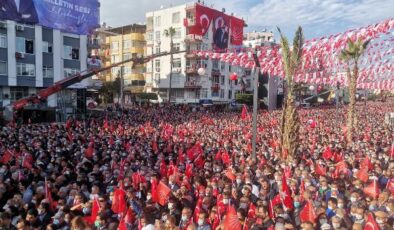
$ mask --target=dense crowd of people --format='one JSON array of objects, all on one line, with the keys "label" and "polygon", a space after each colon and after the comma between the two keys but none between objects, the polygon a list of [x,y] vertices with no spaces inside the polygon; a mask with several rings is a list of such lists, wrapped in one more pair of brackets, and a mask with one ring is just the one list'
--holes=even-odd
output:
[{"label": "dense crowd of people", "polygon": [[252,121],[238,112],[209,109],[193,109],[181,106],[147,107],[138,107],[119,113],[111,112],[98,119],[89,119],[82,121],[69,119],[66,123],[11,125],[0,128],[0,229],[46,229],[77,230],[88,229],[197,230],[322,229],[393,229],[394,214],[394,136],[393,127],[384,122],[385,113],[394,111],[394,102],[370,103],[357,107],[357,122],[353,142],[346,142],[346,108],[316,108],[299,110],[301,123],[298,149],[293,157],[280,150],[280,111],[259,111],[256,159],[252,154]]}]

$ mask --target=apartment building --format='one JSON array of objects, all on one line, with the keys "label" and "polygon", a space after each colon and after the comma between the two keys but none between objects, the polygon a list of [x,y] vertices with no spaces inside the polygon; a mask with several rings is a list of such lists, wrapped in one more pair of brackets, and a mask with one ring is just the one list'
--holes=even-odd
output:
[{"label": "apartment building", "polygon": [[[79,72],[87,69],[87,36],[67,33],[54,29],[47,28],[39,25],[17,23],[17,22],[9,20],[0,21],[0,106],[6,106],[19,99],[34,94],[40,89],[51,86],[55,82]],[[77,106],[75,98],[78,96],[76,90],[71,89],[85,88],[90,80],[88,80],[75,84],[67,90],[61,92],[62,95],[56,94],[49,97],[46,103],[39,105],[35,105],[35,108],[56,107],[61,104],[71,110]]]},{"label": "apartment building", "polygon": [[[107,56],[109,57],[103,64],[107,66],[116,63],[135,57],[143,56],[145,53],[145,48],[146,44],[145,39],[146,25],[134,24],[115,28],[110,28],[105,30],[106,33],[112,33],[106,37],[105,47],[102,47]],[[113,81],[117,78],[123,75],[124,83],[125,101],[126,103],[134,98],[136,94],[144,92],[145,82],[145,65],[134,65],[131,61],[122,66],[113,68],[105,74],[105,81]]]},{"label": "apartment building", "polygon": [[267,31],[266,29],[262,31],[255,31],[249,32],[244,34],[244,39],[243,44],[245,47],[254,48],[260,46],[266,46],[275,43],[274,33],[271,31]]},{"label": "apartment building", "polygon": [[[186,53],[173,54],[173,63],[172,74],[170,71],[170,55],[154,59],[146,65],[146,92],[156,92],[159,96],[159,100],[168,101],[170,82],[170,74],[172,75],[170,101],[174,103],[198,103],[202,100],[208,99],[216,103],[226,103],[234,99],[236,92],[251,90],[251,69],[242,69],[229,63],[199,57],[196,53],[201,50],[210,50],[214,49],[222,52],[238,49],[242,46],[242,36],[239,45],[233,45],[233,30],[229,29],[230,25],[229,21],[234,19],[241,20],[225,13],[225,9],[219,11],[199,3],[192,3],[167,8],[163,8],[146,14],[147,22],[147,27],[146,36],[147,40],[146,55],[168,51],[170,51],[170,37],[165,37],[165,31],[171,27],[175,29],[175,33],[173,37],[174,51],[186,51]],[[207,14],[208,23],[197,23],[196,16]],[[230,73],[237,72],[239,77],[238,81],[230,81]],[[240,30],[238,27],[238,33],[243,34],[243,20]],[[218,31],[226,27],[226,31],[220,35]],[[205,25],[207,28],[200,28]]]}]

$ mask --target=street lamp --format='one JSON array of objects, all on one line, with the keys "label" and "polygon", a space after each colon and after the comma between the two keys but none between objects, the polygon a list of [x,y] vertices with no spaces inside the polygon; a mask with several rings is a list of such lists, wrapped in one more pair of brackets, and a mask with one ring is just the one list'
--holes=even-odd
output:
[{"label": "street lamp", "polygon": [[201,76],[204,76],[206,72],[205,68],[201,67],[200,67],[197,72],[199,72],[197,73]]}]

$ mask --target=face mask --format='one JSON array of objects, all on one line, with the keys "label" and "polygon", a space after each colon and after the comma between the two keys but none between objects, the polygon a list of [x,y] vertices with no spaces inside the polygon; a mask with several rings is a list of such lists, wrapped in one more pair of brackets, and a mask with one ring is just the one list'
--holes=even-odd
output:
[{"label": "face mask", "polygon": [[363,218],[363,216],[358,214],[355,215],[356,220],[362,220]]},{"label": "face mask", "polygon": [[99,221],[95,221],[94,226],[95,224],[95,227],[99,228],[101,225]]},{"label": "face mask", "polygon": [[201,226],[204,224],[204,220],[200,219],[198,221],[198,225]]},{"label": "face mask", "polygon": [[223,204],[228,204],[229,202],[229,200],[227,199],[223,199]]},{"label": "face mask", "polygon": [[354,196],[350,197],[350,201],[352,202],[356,202],[357,198],[356,200],[356,197],[352,197]]},{"label": "face mask", "polygon": [[188,219],[188,217],[184,215],[183,214],[181,218],[183,222],[186,222]]},{"label": "face mask", "polygon": [[164,223],[167,219],[167,216],[165,215],[163,217],[162,215],[162,220]]},{"label": "face mask", "polygon": [[236,179],[236,183],[239,184],[242,182],[241,179]]},{"label": "face mask", "polygon": [[322,225],[328,222],[327,221],[326,219],[321,219],[319,220],[320,224],[321,225]]},{"label": "face mask", "polygon": [[147,197],[147,200],[150,200],[151,198],[151,196],[149,194]]},{"label": "face mask", "polygon": [[172,209],[174,206],[174,204],[173,203],[169,203],[168,205],[168,209]]},{"label": "face mask", "polygon": [[240,206],[240,208],[245,209],[247,208],[247,204],[245,203],[241,203]]},{"label": "face mask", "polygon": [[374,210],[375,212],[376,207],[377,206],[371,205],[369,206],[369,210],[373,212]]},{"label": "face mask", "polygon": [[376,219],[376,221],[379,225],[383,225],[384,224],[384,220],[380,219]]},{"label": "face mask", "polygon": [[59,220],[58,219],[54,219],[53,222],[54,225],[59,225]]},{"label": "face mask", "polygon": [[342,209],[344,206],[344,204],[342,203],[338,203],[338,208]]},{"label": "face mask", "polygon": [[308,187],[312,184],[310,182],[306,182],[305,185],[307,187]]},{"label": "face mask", "polygon": [[294,206],[295,208],[299,208],[300,207],[300,203],[298,202],[294,202]]},{"label": "face mask", "polygon": [[88,214],[90,212],[89,208],[85,208],[87,207],[83,208],[82,212],[85,214]]},{"label": "face mask", "polygon": [[334,229],[338,229],[340,226],[340,224],[338,223],[332,223],[332,224],[334,228]]}]

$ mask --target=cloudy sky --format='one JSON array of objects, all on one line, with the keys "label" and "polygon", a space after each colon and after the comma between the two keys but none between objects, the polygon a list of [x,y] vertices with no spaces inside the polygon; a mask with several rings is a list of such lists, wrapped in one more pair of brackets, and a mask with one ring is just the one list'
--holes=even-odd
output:
[{"label": "cloudy sky", "polygon": [[[248,25],[246,31],[266,29],[276,31],[276,26],[279,26],[290,38],[298,25],[303,26],[305,33],[306,39],[328,35],[354,28],[375,23],[394,16],[394,0],[205,0],[205,5],[212,5],[217,9],[226,8],[226,13],[234,12],[236,16],[243,17],[246,21]],[[162,6],[167,7],[184,3],[191,2],[183,0],[101,0],[101,21],[106,23],[111,26],[118,26],[126,24],[145,22],[145,12],[156,10]]]}]

